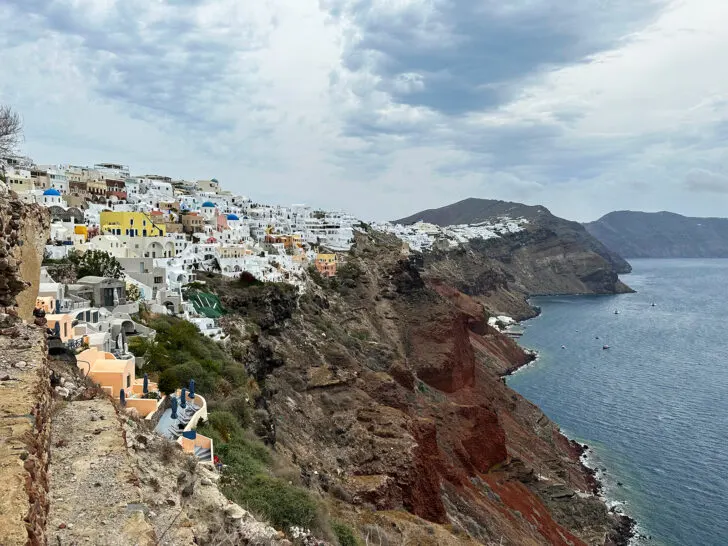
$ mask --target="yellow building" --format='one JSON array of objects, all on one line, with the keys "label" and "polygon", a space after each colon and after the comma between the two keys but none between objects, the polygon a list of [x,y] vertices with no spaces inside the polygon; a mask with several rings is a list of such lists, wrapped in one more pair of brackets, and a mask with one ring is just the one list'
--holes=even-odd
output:
[{"label": "yellow building", "polygon": [[88,228],[86,225],[82,225],[76,224],[78,225],[74,225],[74,233],[83,237],[83,242],[87,242],[88,240]]},{"label": "yellow building", "polygon": [[135,236],[148,237],[160,237],[165,235],[166,231],[166,225],[162,222],[154,222],[150,216],[141,212],[117,212],[103,211],[100,215],[100,225],[102,234]]}]

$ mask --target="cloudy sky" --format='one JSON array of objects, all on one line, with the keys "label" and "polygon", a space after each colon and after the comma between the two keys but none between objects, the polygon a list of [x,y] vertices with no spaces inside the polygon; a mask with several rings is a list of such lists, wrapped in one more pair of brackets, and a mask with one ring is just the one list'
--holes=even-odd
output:
[{"label": "cloudy sky", "polygon": [[365,219],[389,219],[472,196],[544,204],[563,217],[588,221],[614,209],[668,210],[693,215],[728,215],[728,2],[722,0],[195,0],[1,0],[0,7],[0,100],[21,112],[25,125],[24,151],[40,163],[89,164],[106,161],[128,163],[135,174],[156,173],[190,179],[217,177],[226,187],[255,199],[347,209]]}]

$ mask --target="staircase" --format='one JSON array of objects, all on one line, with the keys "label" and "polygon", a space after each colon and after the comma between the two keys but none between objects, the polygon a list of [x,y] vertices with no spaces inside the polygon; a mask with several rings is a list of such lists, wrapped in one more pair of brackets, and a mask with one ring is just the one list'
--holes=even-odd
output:
[{"label": "staircase", "polygon": [[195,447],[194,452],[195,456],[201,461],[206,462],[211,460],[211,450],[207,448]]},{"label": "staircase", "polygon": [[190,403],[189,402],[185,408],[178,408],[177,413],[177,419],[169,427],[167,432],[170,438],[174,440],[178,439],[182,434],[184,428],[190,421],[193,416],[201,407]]}]

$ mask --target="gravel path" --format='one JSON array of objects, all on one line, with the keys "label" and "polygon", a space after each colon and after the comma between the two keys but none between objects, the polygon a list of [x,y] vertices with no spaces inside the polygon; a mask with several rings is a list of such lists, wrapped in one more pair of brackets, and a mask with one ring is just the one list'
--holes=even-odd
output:
[{"label": "gravel path", "polygon": [[139,482],[126,447],[120,422],[111,403],[106,398],[68,403],[54,416],[52,423],[52,455],[50,467],[51,504],[47,534],[49,543],[63,545],[88,544],[121,545],[151,545],[155,543],[155,533],[146,518]]}]

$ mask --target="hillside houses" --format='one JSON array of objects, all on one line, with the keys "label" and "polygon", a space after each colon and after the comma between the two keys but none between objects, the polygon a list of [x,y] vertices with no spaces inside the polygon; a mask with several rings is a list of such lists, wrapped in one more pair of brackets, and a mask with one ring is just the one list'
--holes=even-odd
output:
[{"label": "hillside houses", "polygon": [[[197,323],[208,336],[220,336],[215,317],[206,316],[185,301],[186,286],[199,281],[199,271],[215,272],[234,279],[245,272],[262,281],[290,283],[303,289],[308,268],[314,267],[325,276],[335,276],[338,257],[349,250],[353,241],[356,218],[342,212],[324,211],[301,204],[288,206],[262,203],[226,190],[218,179],[190,181],[174,179],[160,174],[133,175],[129,166],[111,162],[97,163],[92,166],[64,165],[40,165],[25,157],[3,158],[8,187],[25,201],[38,203],[50,209],[52,223],[45,258],[60,261],[92,251],[102,251],[117,259],[123,269],[123,279],[86,279],[63,287],[63,294],[52,294],[50,287],[39,301],[48,314],[71,313],[70,320],[58,318],[59,325],[73,324],[68,340],[82,330],[95,337],[100,350],[108,350],[111,342],[94,329],[106,314],[127,305],[121,288],[131,290],[156,312],[176,314]],[[88,311],[98,322],[81,321],[78,316]],[[105,283],[114,285],[114,290],[106,290]]]}]

